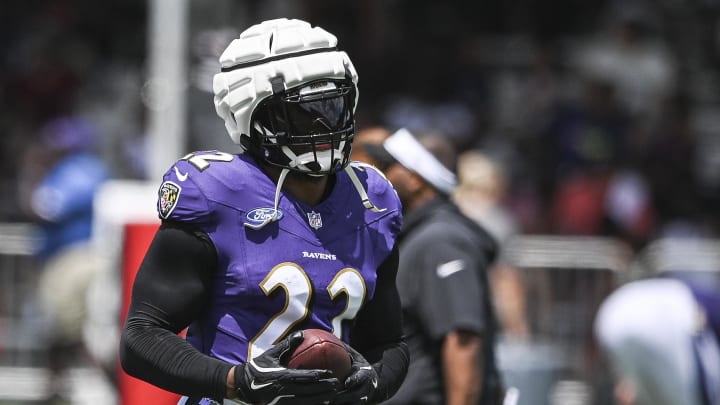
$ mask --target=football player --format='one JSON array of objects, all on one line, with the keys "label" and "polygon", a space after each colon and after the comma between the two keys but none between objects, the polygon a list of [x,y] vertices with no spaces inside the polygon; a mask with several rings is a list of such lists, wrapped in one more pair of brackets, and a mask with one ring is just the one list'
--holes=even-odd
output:
[{"label": "football player", "polygon": [[[408,351],[402,339],[400,305],[395,283],[399,255],[394,244],[402,222],[398,196],[382,175],[370,166],[349,162],[358,92],[356,71],[347,54],[337,49],[336,36],[300,20],[276,19],[249,27],[220,56],[222,68],[213,81],[215,106],[230,135],[243,151],[240,155],[216,151],[191,152],[169,168],[160,186],[157,209],[162,223],[139,269],[121,342],[121,364],[128,373],[160,387],[183,395],[180,404],[212,403],[333,404],[377,403],[391,397],[403,380],[408,366]],[[344,340],[353,360],[353,372],[342,382],[326,370],[287,369],[283,357],[302,342],[302,329],[323,328]],[[186,340],[177,334],[189,326]]]},{"label": "football player", "polygon": [[618,405],[646,404],[669,405],[679,404],[694,405],[719,405],[720,399],[720,295],[713,285],[712,279],[693,280],[699,273],[689,277],[688,272],[681,269],[682,273],[669,272],[661,277],[639,279],[624,284],[611,293],[599,307],[594,324],[594,334],[600,347],[610,363],[614,379],[613,393]]}]

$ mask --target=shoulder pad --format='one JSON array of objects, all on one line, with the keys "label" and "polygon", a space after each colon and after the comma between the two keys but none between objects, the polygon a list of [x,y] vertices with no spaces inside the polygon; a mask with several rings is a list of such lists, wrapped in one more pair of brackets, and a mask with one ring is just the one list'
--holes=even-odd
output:
[{"label": "shoulder pad", "polygon": [[230,162],[234,159],[234,155],[217,151],[203,151],[190,153],[175,163],[164,175],[158,193],[157,211],[160,218],[194,222],[209,216],[209,205],[203,189],[212,176],[205,172],[216,162]]}]

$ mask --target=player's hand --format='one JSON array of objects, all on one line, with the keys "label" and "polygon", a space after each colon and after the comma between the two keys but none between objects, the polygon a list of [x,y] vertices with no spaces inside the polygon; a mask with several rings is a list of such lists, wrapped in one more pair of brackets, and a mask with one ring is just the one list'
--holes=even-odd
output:
[{"label": "player's hand", "polygon": [[376,391],[378,386],[378,373],[370,363],[358,352],[350,346],[346,344],[346,346],[351,355],[352,363],[352,370],[349,376],[345,380],[343,388],[332,401],[332,404],[337,405],[363,404],[372,403]]},{"label": "player's hand", "polygon": [[279,343],[245,364],[237,366],[235,374],[235,388],[240,400],[253,404],[264,404],[269,403],[285,405],[317,403],[315,404],[327,403],[336,396],[341,384],[328,370],[311,370],[289,369],[283,366],[282,358],[293,351],[303,340],[303,335],[300,331],[292,334]]}]

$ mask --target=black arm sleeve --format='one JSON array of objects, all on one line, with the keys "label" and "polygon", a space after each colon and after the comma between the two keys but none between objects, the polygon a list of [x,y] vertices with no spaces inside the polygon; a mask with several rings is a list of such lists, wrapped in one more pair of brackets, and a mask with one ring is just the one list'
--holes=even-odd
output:
[{"label": "black arm sleeve", "polygon": [[232,365],[205,355],[199,352],[177,334],[195,320],[208,300],[211,278],[217,262],[214,246],[207,235],[178,223],[165,222],[158,231],[140,267],[133,286],[132,298],[126,323],[122,334],[120,346],[120,358],[122,366],[127,373],[164,389],[184,395],[217,398],[225,398],[227,375]]},{"label": "black arm sleeve", "polygon": [[367,302],[359,314],[351,333],[351,345],[363,355],[374,367],[378,374],[378,386],[372,402],[380,402],[386,400],[396,393],[406,376],[410,360],[409,352],[402,333],[402,312],[400,300],[396,285],[396,277],[399,259],[399,254],[396,246],[388,257],[379,267],[375,293],[373,299]]}]

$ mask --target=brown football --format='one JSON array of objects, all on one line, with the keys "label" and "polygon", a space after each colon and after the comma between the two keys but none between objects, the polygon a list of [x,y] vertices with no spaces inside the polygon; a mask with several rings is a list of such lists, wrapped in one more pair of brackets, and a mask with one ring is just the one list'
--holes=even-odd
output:
[{"label": "brown football", "polygon": [[320,329],[307,329],[303,331],[304,340],[290,355],[287,360],[287,367],[297,369],[326,369],[331,371],[340,381],[344,381],[351,371],[351,359],[350,354],[344,345],[342,341],[331,333]]}]

